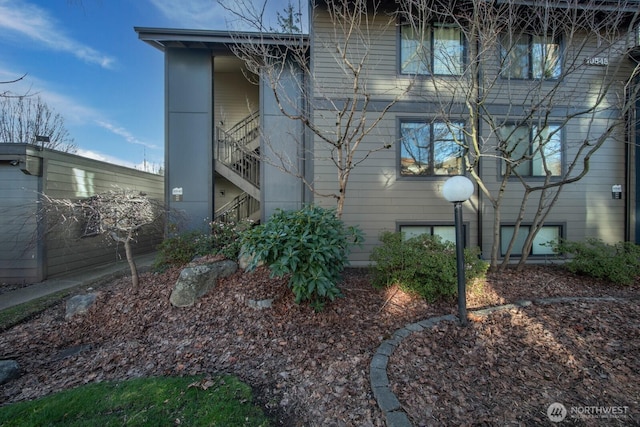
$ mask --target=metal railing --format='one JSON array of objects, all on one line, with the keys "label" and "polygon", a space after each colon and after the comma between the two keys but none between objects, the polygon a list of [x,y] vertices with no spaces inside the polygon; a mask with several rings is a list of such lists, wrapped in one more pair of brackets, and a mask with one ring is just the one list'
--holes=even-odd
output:
[{"label": "metal railing", "polygon": [[227,131],[216,126],[216,139],[217,143],[216,154],[218,160],[244,179],[259,188],[260,186],[259,180],[260,172],[259,147],[251,148],[251,143],[257,139],[259,135],[259,113],[253,113],[244,119]]},{"label": "metal railing", "polygon": [[237,223],[250,217],[258,212],[260,208],[260,204],[258,200],[255,199],[245,192],[221,207],[214,215],[214,221],[229,222]]},{"label": "metal railing", "polygon": [[226,132],[229,136],[241,145],[247,145],[256,139],[259,135],[259,124],[260,116],[258,111],[255,111],[237,123]]}]

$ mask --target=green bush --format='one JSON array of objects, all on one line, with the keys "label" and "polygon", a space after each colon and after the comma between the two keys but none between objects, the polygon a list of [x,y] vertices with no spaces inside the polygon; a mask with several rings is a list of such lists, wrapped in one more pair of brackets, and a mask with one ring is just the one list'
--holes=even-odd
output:
[{"label": "green bush", "polygon": [[599,239],[590,238],[583,242],[574,242],[563,240],[551,244],[556,253],[573,256],[563,265],[571,272],[609,281],[619,284],[632,284],[640,271],[640,246],[630,242],[619,242],[615,244],[608,244]]},{"label": "green bush", "polygon": [[316,310],[320,310],[327,299],[332,301],[342,293],[337,285],[342,271],[348,263],[348,255],[353,244],[360,244],[363,236],[357,227],[346,227],[342,221],[336,217],[335,210],[309,205],[300,210],[292,211],[277,210],[267,222],[245,232],[242,237],[243,253],[250,255],[251,260],[246,270],[250,271],[262,262],[269,266],[272,276],[282,277],[290,274],[289,285],[294,294],[296,302],[310,301]]},{"label": "green bush", "polygon": [[211,233],[210,238],[211,242],[210,244],[215,254],[222,254],[226,259],[237,260],[241,249],[241,237],[242,233],[253,225],[253,221],[242,221],[238,223],[230,222],[223,222],[218,221],[210,223]]},{"label": "green bush", "polygon": [[[457,295],[457,277],[456,248],[454,243],[442,241],[439,236],[421,235],[405,240],[402,233],[383,232],[380,237],[382,245],[373,249],[370,259],[375,263],[371,266],[373,285],[377,287],[383,287],[398,284],[404,291],[417,294],[431,302],[443,298],[449,298]],[[465,267],[465,277],[468,284],[478,278],[484,277],[489,265],[479,258],[479,249],[464,249]]]},{"label": "green bush", "polygon": [[210,230],[209,234],[198,231],[191,231],[167,238],[158,247],[158,253],[153,267],[157,270],[161,270],[171,265],[180,266],[188,263],[198,256],[213,255],[221,255],[228,259],[237,259],[240,251],[240,235],[244,229],[250,226],[251,222],[242,222],[238,224],[232,223],[225,223],[217,221],[209,224]]}]

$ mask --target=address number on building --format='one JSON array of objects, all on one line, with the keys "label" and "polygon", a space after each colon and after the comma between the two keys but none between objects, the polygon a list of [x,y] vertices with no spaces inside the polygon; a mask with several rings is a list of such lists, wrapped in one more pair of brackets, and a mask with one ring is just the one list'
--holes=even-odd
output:
[{"label": "address number on building", "polygon": [[599,66],[608,66],[609,64],[609,59],[605,57],[591,57],[585,59],[585,63],[588,65]]}]

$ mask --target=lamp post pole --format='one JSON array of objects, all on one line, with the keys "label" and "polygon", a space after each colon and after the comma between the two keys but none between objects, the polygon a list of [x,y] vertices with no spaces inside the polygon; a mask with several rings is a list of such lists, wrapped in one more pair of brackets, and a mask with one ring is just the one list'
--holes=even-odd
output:
[{"label": "lamp post pole", "polygon": [[463,326],[467,325],[466,292],[466,285],[464,263],[464,245],[463,226],[462,203],[470,198],[474,190],[473,182],[464,176],[455,176],[448,179],[443,186],[442,193],[446,199],[454,204],[454,213],[456,244],[456,262],[457,274],[458,296],[458,313],[460,324]]},{"label": "lamp post pole", "polygon": [[458,304],[458,314],[461,326],[467,326],[466,293],[466,282],[464,266],[464,248],[463,225],[462,202],[458,201],[454,203],[455,230],[456,240],[456,254],[457,276]]}]

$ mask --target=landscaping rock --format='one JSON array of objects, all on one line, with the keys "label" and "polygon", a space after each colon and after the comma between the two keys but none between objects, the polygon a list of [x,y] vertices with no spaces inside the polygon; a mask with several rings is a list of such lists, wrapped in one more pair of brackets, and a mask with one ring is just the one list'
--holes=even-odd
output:
[{"label": "landscaping rock", "polygon": [[0,363],[0,385],[6,383],[11,380],[20,377],[20,369],[19,365],[16,361],[12,360],[2,360]]},{"label": "landscaping rock", "polygon": [[[240,252],[240,254],[238,260],[239,268],[243,269],[241,270],[246,270],[249,265],[253,260],[255,256],[253,253],[249,253],[244,250],[244,247]],[[263,261],[259,261],[256,267],[259,267],[265,264]]]},{"label": "landscaping rock", "polygon": [[65,319],[68,320],[74,316],[86,312],[89,308],[95,301],[97,297],[98,293],[88,293],[90,294],[78,295],[74,296],[67,301]]},{"label": "landscaping rock", "polygon": [[171,304],[177,307],[185,307],[194,305],[197,299],[208,293],[210,291],[215,288],[218,277],[228,277],[237,271],[238,267],[237,263],[229,260],[223,260],[214,262],[197,265],[190,265],[182,270],[171,294],[170,299]]},{"label": "landscaping rock", "polygon": [[260,310],[264,309],[268,309],[272,308],[273,303],[274,299],[272,298],[270,299],[264,299],[260,300],[248,299],[247,302],[248,306],[252,308]]}]

